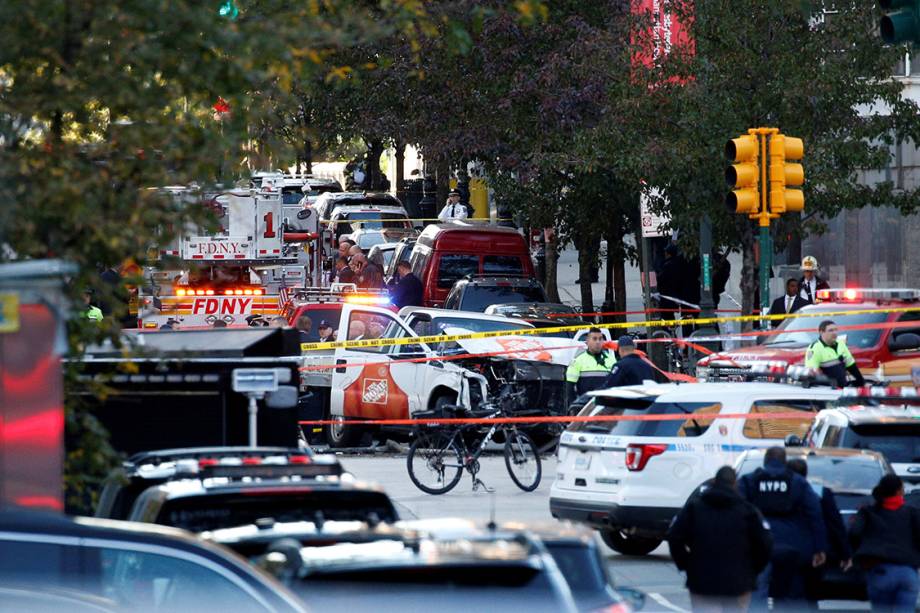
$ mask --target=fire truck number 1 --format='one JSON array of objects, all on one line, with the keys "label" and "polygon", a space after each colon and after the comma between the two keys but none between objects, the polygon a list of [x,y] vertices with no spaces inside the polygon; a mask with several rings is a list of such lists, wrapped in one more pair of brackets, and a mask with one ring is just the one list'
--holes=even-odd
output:
[{"label": "fire truck number 1", "polygon": [[267,239],[269,238],[273,238],[277,235],[273,229],[273,212],[268,212],[262,217],[265,222],[266,230],[263,236]]}]

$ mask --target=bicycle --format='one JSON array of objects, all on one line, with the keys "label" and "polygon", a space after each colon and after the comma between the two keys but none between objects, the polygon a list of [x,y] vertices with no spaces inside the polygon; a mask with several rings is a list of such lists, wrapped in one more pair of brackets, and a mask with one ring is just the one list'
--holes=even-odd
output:
[{"label": "bicycle", "polygon": [[[528,492],[534,491],[539,485],[542,477],[542,467],[538,448],[528,434],[522,431],[514,424],[498,423],[491,425],[483,437],[477,441],[481,428],[476,424],[465,424],[454,427],[446,426],[435,426],[427,431],[418,433],[410,447],[407,458],[407,468],[411,480],[419,489],[429,494],[436,495],[447,493],[459,483],[464,469],[471,474],[474,493],[481,487],[486,491],[494,491],[485,485],[477,476],[480,469],[479,458],[498,431],[502,432],[505,442],[503,451],[506,468],[513,482],[522,490]],[[509,416],[508,402],[502,402],[498,409],[491,408],[484,412],[473,413],[463,408],[450,405],[443,407],[458,417],[480,417],[486,419]],[[514,399],[518,394],[506,394],[503,400]]]}]

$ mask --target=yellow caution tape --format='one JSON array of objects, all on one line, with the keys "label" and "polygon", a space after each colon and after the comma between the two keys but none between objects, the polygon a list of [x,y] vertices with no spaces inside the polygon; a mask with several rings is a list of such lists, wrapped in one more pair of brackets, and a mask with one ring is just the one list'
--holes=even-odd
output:
[{"label": "yellow caution tape", "polygon": [[637,327],[673,327],[685,325],[697,325],[727,322],[739,322],[804,318],[829,318],[840,316],[879,313],[891,313],[920,312],[920,307],[901,307],[902,308],[866,309],[768,315],[733,316],[676,320],[649,320],[638,322],[625,322],[598,324],[588,323],[576,325],[536,328],[529,328],[448,335],[441,334],[416,337],[386,338],[310,343],[301,343],[301,352],[341,348],[361,348],[446,342],[454,342],[462,340],[515,336],[551,334],[562,332],[575,332],[593,327],[604,329],[623,329]]}]

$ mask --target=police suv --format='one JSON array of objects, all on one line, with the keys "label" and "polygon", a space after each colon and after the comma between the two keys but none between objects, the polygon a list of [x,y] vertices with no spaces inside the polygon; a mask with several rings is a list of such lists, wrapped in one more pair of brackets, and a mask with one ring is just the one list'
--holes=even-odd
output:
[{"label": "police suv", "polygon": [[[839,396],[839,390],[823,387],[806,388],[790,384],[738,382],[734,383],[654,384],[607,389],[591,393],[593,398],[578,415],[583,416],[662,416],[655,419],[572,423],[560,438],[556,479],[551,489],[550,508],[553,517],[585,523],[598,529],[604,541],[615,550],[628,555],[646,555],[662,542],[671,520],[695,488],[714,475],[719,467],[732,464],[744,450],[780,445],[789,434],[803,435],[817,412],[825,408]],[[784,414],[775,419],[760,417],[750,419],[718,416]]]},{"label": "police suv", "polygon": [[920,396],[914,387],[896,388],[864,388],[844,390],[838,406],[817,415],[805,438],[805,445],[817,448],[830,448],[837,447],[878,451],[884,455],[898,476],[907,483],[920,486]]}]

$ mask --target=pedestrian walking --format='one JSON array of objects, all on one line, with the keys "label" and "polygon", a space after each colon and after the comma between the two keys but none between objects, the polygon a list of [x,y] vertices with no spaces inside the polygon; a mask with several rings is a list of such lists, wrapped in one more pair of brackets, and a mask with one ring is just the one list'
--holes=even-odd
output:
[{"label": "pedestrian walking", "polygon": [[672,557],[678,569],[686,572],[686,586],[690,593],[693,612],[703,611],[716,613],[747,611],[759,575],[769,563],[773,540],[768,525],[756,507],[742,498],[736,487],[736,473],[730,466],[724,466],[718,470],[713,480],[703,488],[699,495],[691,496],[675,518],[666,536]]},{"label": "pedestrian walking", "polygon": [[850,540],[855,553],[854,562],[865,570],[867,590],[873,611],[915,611],[919,586],[917,569],[920,565],[920,509],[905,505],[903,484],[900,478],[893,474],[883,476],[871,493],[876,503],[859,509],[850,532]]},{"label": "pedestrian walking", "polygon": [[765,451],[763,467],[739,479],[739,490],[742,496],[757,507],[770,525],[774,542],[771,560],[758,579],[758,585],[752,600],[752,609],[765,610],[768,596],[772,596],[775,602],[793,608],[804,608],[805,593],[804,580],[809,569],[821,566],[826,560],[826,529],[822,517],[819,499],[804,477],[791,471],[786,464],[785,448],[773,446]]},{"label": "pedestrian walking", "polygon": [[468,218],[468,211],[465,205],[460,202],[461,193],[457,190],[450,190],[447,201],[444,207],[438,215],[438,220],[444,223],[454,221],[462,220]]},{"label": "pedestrian walking", "polygon": [[634,339],[630,336],[624,335],[619,338],[618,343],[619,359],[613,366],[604,383],[604,388],[642,384],[646,380],[655,381],[655,371],[646,359],[637,353]]},{"label": "pedestrian walking", "polygon": [[577,397],[602,387],[608,375],[616,362],[616,358],[613,353],[604,348],[605,340],[602,331],[596,327],[591,327],[586,338],[586,351],[578,355],[567,368],[566,377],[569,402],[574,401]]},{"label": "pedestrian walking", "polygon": [[[778,315],[794,313],[810,303],[799,295],[799,283],[797,279],[792,278],[787,280],[786,285],[786,294],[774,300],[769,311],[768,315]],[[777,327],[782,323],[783,319],[774,319],[770,321],[772,327]]]},{"label": "pedestrian walking", "polygon": [[819,324],[819,337],[806,351],[804,366],[821,372],[839,387],[845,387],[847,383],[847,373],[853,376],[855,384],[859,386],[865,385],[865,381],[857,365],[844,340],[838,338],[838,328],[834,321],[826,320]]},{"label": "pedestrian walking", "polygon": [[[826,528],[827,548],[827,560],[825,565],[806,571],[805,582],[805,595],[811,609],[818,610],[817,604],[821,597],[821,583],[826,569],[837,566],[846,573],[852,566],[852,552],[849,542],[846,527],[843,522],[833,491],[829,488],[809,481],[809,484],[819,498],[822,516]],[[789,469],[807,479],[808,467],[806,460],[796,458],[786,462]]]},{"label": "pedestrian walking", "polygon": [[802,278],[799,280],[800,292],[801,297],[811,303],[817,302],[817,294],[818,290],[827,289],[830,287],[826,280],[818,277],[817,272],[819,269],[818,261],[812,256],[805,256],[802,260],[800,268],[803,274]]}]

